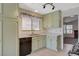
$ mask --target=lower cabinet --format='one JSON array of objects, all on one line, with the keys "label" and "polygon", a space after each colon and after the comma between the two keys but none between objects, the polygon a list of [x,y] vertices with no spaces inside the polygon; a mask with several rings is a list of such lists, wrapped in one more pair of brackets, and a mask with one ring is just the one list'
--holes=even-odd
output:
[{"label": "lower cabinet", "polygon": [[34,36],[32,39],[32,52],[37,50],[38,48],[38,41]]},{"label": "lower cabinet", "polygon": [[43,39],[41,38],[39,38],[37,42],[38,42],[38,49],[43,48],[43,41],[42,43]]},{"label": "lower cabinet", "polygon": [[62,50],[61,41],[61,35],[56,36],[54,35],[50,35],[48,34],[46,38],[46,48],[57,51],[61,51]]},{"label": "lower cabinet", "polygon": [[41,48],[44,48],[45,46],[45,41],[44,36],[36,36],[32,38],[32,52],[37,50]]},{"label": "lower cabinet", "polygon": [[33,36],[35,37],[30,37],[20,38],[19,43],[19,52],[20,54],[18,55],[23,56],[30,54],[30,53],[40,49],[45,47],[45,37],[43,36]]},{"label": "lower cabinet", "polygon": [[25,56],[31,53],[32,47],[31,49],[32,45],[31,47],[32,43],[31,45],[32,41],[31,43],[32,40],[32,37],[26,37],[24,38],[20,38],[19,41],[19,51],[20,55],[19,53],[20,56]]}]

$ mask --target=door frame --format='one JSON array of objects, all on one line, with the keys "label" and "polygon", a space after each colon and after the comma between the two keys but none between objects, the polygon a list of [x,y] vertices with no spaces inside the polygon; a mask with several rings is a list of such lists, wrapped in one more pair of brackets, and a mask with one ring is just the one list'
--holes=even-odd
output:
[{"label": "door frame", "polygon": [[[62,19],[63,23],[62,21],[63,27],[62,25],[63,29],[63,49],[64,47],[64,17],[68,17],[66,16],[64,16],[62,17],[63,21]],[[77,14],[76,14],[78,17],[78,43],[79,41],[79,15]],[[70,16],[72,15],[67,15]],[[74,17],[74,14],[73,15]]]}]

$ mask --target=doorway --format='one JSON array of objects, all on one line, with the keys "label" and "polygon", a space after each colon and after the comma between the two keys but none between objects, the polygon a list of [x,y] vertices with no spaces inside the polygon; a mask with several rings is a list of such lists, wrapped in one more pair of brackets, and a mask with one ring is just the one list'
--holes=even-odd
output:
[{"label": "doorway", "polygon": [[78,42],[78,16],[76,15],[72,16],[74,17],[68,16],[69,17],[64,17],[63,23],[64,25],[64,31],[63,35],[64,39],[63,38],[64,44],[76,44],[74,43]]},{"label": "doorway", "polygon": [[78,15],[74,15],[72,16],[68,16],[63,18],[63,26],[64,24],[63,29],[64,30],[63,37],[64,49],[66,50],[67,49],[68,50],[72,48],[72,46],[78,42]]}]

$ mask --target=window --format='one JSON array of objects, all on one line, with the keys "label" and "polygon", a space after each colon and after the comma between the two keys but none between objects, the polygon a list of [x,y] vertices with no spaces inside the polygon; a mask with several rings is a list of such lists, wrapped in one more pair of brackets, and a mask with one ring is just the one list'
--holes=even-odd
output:
[{"label": "window", "polygon": [[71,25],[67,25],[67,26],[66,30],[67,28],[67,33],[70,34],[72,34],[73,30],[73,26]]},{"label": "window", "polygon": [[73,25],[64,25],[64,33],[67,34],[72,34],[73,30]]},{"label": "window", "polygon": [[40,23],[39,25],[40,19],[41,18],[33,17],[32,18],[33,21],[32,26],[33,26],[32,29],[35,30],[39,30],[39,27]]},{"label": "window", "polygon": [[40,26],[39,22],[40,24],[40,18],[36,17],[34,17],[26,15],[23,15],[21,16],[22,20],[22,30],[40,30],[39,26],[40,28]]},{"label": "window", "polygon": [[22,30],[31,30],[31,18],[30,17],[26,15],[22,15],[21,18],[22,16]]}]

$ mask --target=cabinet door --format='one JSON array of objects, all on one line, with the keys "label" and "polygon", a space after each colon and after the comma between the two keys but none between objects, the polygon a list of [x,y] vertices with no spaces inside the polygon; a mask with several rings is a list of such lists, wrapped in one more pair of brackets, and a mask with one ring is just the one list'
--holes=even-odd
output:
[{"label": "cabinet door", "polygon": [[37,50],[38,48],[38,42],[37,38],[33,37],[32,40],[32,52]]},{"label": "cabinet door", "polygon": [[3,15],[6,17],[17,18],[18,12],[18,7],[17,3],[4,3],[3,6]]},{"label": "cabinet door", "polygon": [[43,47],[42,38],[39,38],[37,42],[38,42],[38,49],[42,48]]},{"label": "cabinet door", "polygon": [[46,36],[43,36],[42,43],[42,47],[45,48],[46,46]]},{"label": "cabinet door", "polygon": [[19,39],[20,41],[19,45],[20,43],[20,50],[19,48],[20,53],[19,51],[20,55],[21,56],[25,56],[29,54],[30,54],[32,49],[31,50],[32,46],[31,45],[32,41],[31,43],[32,38],[30,37],[26,38],[21,38]]},{"label": "cabinet door", "polygon": [[52,40],[51,38],[47,36],[46,43],[46,47],[50,49],[51,49],[51,48],[52,42],[51,44]]},{"label": "cabinet door", "polygon": [[43,36],[40,36],[32,38],[32,51],[35,51],[41,48],[45,47],[45,41]]},{"label": "cabinet door", "polygon": [[49,19],[48,15],[45,15],[43,18],[43,26],[44,28],[48,28],[48,24],[51,24],[49,23]]},{"label": "cabinet door", "polygon": [[60,22],[61,24],[60,20],[61,22],[61,11],[56,11],[51,14],[52,22],[52,27],[60,27]]},{"label": "cabinet door", "polygon": [[11,20],[15,20],[16,19],[12,19],[6,18],[3,22],[3,55],[6,56],[14,56],[18,55],[18,47],[19,49],[18,44],[18,37],[17,34],[18,36],[17,30],[18,32],[18,23],[13,21],[9,21]]},{"label": "cabinet door", "polygon": [[61,24],[60,20],[61,22],[61,11],[55,11],[55,12],[44,15],[43,19],[45,20],[43,22],[44,26],[43,24],[44,28],[49,28],[53,27],[57,28],[55,27],[60,27],[60,22]]},{"label": "cabinet door", "polygon": [[42,48],[45,47],[45,40],[44,36],[39,36],[38,41],[38,48]]},{"label": "cabinet door", "polygon": [[53,50],[57,51],[57,45],[56,38],[57,40],[56,36],[52,36],[49,34],[46,39],[46,47]]}]

